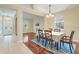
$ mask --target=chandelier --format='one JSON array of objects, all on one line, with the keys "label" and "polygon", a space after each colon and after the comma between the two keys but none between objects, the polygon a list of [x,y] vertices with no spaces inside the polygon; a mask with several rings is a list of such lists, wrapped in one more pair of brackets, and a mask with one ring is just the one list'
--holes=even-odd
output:
[{"label": "chandelier", "polygon": [[49,13],[45,16],[48,17],[54,17],[54,16],[51,12],[51,5],[49,5]]}]

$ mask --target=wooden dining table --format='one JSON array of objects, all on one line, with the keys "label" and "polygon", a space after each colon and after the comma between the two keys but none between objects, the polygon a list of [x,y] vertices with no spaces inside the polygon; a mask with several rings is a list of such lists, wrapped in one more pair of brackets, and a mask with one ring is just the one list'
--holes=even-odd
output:
[{"label": "wooden dining table", "polygon": [[56,41],[62,40],[61,39],[61,37],[66,33],[62,32],[52,32],[52,39]]}]

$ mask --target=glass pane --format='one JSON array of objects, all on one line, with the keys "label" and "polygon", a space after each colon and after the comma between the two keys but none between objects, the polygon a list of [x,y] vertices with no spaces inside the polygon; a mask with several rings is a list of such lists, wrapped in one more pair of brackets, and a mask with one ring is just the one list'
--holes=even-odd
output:
[{"label": "glass pane", "polygon": [[3,26],[3,34],[6,35],[11,35],[12,33],[12,26],[13,28],[12,23],[12,18],[7,16],[4,16],[3,21],[4,19]]}]

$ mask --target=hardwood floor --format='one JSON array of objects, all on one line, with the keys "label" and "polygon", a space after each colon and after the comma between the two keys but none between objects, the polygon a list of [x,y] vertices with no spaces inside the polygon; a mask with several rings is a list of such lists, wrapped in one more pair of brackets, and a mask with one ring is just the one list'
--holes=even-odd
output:
[{"label": "hardwood floor", "polygon": [[[28,46],[29,49],[35,54],[49,54],[53,53],[49,51],[36,44],[31,41],[35,38],[35,33],[31,32],[26,34],[28,34],[28,43],[23,43],[27,46]],[[24,36],[25,36],[25,35],[24,34]]]},{"label": "hardwood floor", "polygon": [[44,48],[43,48],[40,46],[31,41],[29,41],[27,45],[27,43],[23,43],[28,46],[28,47],[33,53],[38,54],[53,54],[53,53],[49,51]]},{"label": "hardwood floor", "polygon": [[75,42],[76,45],[75,54],[79,54],[79,42]]},{"label": "hardwood floor", "polygon": [[[54,54],[53,53],[43,48],[36,44],[31,41],[32,40],[35,38],[35,33],[31,32],[28,34],[28,40],[29,40],[27,44],[26,43],[24,44],[28,46],[28,47],[33,53],[38,54],[52,54],[50,53]],[[78,41],[74,41],[73,40],[74,44],[76,44],[75,54],[79,54],[79,42]]]}]

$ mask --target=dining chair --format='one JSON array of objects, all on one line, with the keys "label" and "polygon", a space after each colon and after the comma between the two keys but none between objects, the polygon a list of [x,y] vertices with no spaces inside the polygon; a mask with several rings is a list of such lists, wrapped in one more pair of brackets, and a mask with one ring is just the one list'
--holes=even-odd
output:
[{"label": "dining chair", "polygon": [[45,34],[45,40],[46,38],[45,42],[45,46],[49,45],[51,49],[53,45],[52,33],[52,31],[48,30],[44,30]]},{"label": "dining chair", "polygon": [[39,29],[38,28],[37,40],[39,43],[42,38],[43,40],[43,30]]},{"label": "dining chair", "polygon": [[69,45],[70,51],[72,54],[72,47],[74,50],[73,46],[73,42],[72,41],[74,33],[74,31],[72,31],[70,35],[71,36],[63,36],[60,41],[60,49],[61,47],[61,41],[64,47],[64,43],[70,44]]},{"label": "dining chair", "polygon": [[54,29],[54,32],[60,32],[60,29]]},{"label": "dining chair", "polygon": [[53,31],[53,29],[51,28],[48,29],[51,31]]}]

